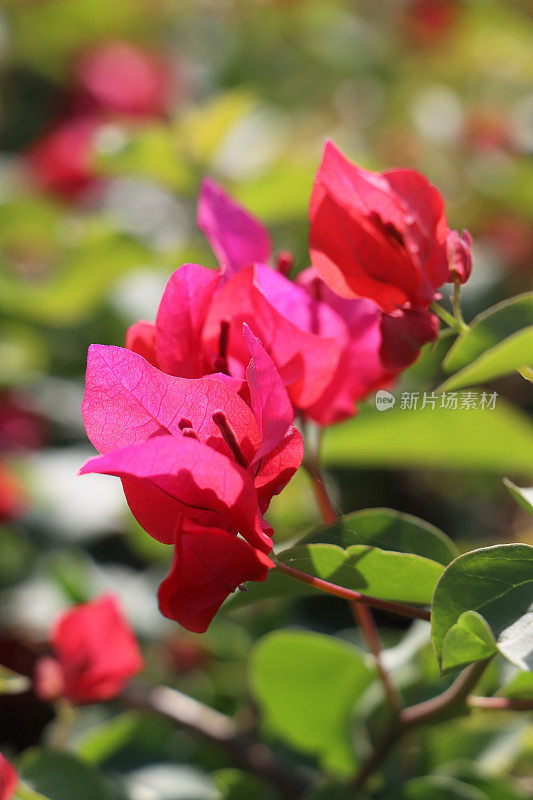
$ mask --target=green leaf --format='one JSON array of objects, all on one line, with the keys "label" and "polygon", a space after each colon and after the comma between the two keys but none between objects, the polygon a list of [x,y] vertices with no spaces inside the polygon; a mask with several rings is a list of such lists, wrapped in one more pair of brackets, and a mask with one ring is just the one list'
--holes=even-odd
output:
[{"label": "green leaf", "polygon": [[210,773],[210,777],[221,794],[220,800],[274,800],[277,796],[265,783],[255,776],[234,768],[224,768]]},{"label": "green leaf", "polygon": [[336,544],[344,548],[353,545],[367,545],[385,550],[419,555],[447,566],[458,554],[455,545],[444,533],[434,526],[414,516],[385,508],[373,508],[358,511],[342,516],[335,525],[322,525],[305,537],[302,543],[327,543]]},{"label": "green leaf", "polygon": [[517,502],[528,512],[533,515],[533,488],[520,487],[515,484],[508,478],[504,478],[503,483]]},{"label": "green leaf", "polygon": [[[508,544],[483,548],[460,556],[447,567],[436,587],[432,607],[432,641],[437,658],[443,672],[450,670],[451,650],[447,655],[447,668],[443,662],[446,635],[465,611],[474,611],[481,615],[492,633],[500,653],[521,669],[528,670],[533,666],[533,547],[525,544]],[[469,616],[469,629],[486,642],[479,625],[475,629]],[[454,660],[460,658],[457,648],[458,640],[456,636],[452,641],[456,650]],[[472,644],[472,636],[465,647],[465,655]],[[462,665],[479,659],[466,657]]]},{"label": "green leaf", "polygon": [[449,629],[444,638],[442,650],[442,671],[446,672],[464,666],[473,662],[486,659],[493,655],[497,651],[496,642],[485,620],[476,611],[465,611],[459,618],[456,624]]},{"label": "green leaf", "polygon": [[443,566],[432,560],[411,554],[388,551],[364,545],[353,545],[344,550],[336,545],[322,544],[311,544],[295,547],[280,554],[279,559],[289,566],[344,587],[384,600],[425,605],[430,603],[435,586],[443,570]]},{"label": "green leaf", "polygon": [[267,728],[297,750],[317,756],[324,768],[338,774],[348,775],[353,771],[355,760],[349,737],[349,720],[352,708],[375,677],[375,672],[367,663],[363,653],[350,644],[328,636],[298,631],[277,631],[266,636],[257,644],[252,652],[249,669],[251,691],[262,709]]},{"label": "green leaf", "polygon": [[383,412],[367,407],[354,419],[325,430],[323,452],[325,465],[343,466],[408,467],[460,468],[499,473],[503,471],[533,472],[533,427],[528,417],[497,398],[495,410],[427,408],[415,410],[402,410],[397,402],[394,409]]},{"label": "green leaf", "polygon": [[17,694],[25,692],[31,687],[31,681],[29,678],[11,670],[4,666],[0,665],[0,695],[7,694]]},{"label": "green leaf", "polygon": [[86,761],[96,765],[104,762],[127,743],[145,721],[140,715],[134,712],[125,712],[99,725],[92,727],[75,742],[75,751]]},{"label": "green leaf", "polygon": [[35,791],[30,787],[26,784],[19,780],[14,796],[14,800],[50,800],[41,794]]},{"label": "green leaf", "polygon": [[[315,529],[302,540],[302,545],[278,554],[279,559],[303,571],[376,597],[423,604],[430,603],[435,584],[442,571],[438,565],[446,565],[458,554],[453,542],[437,528],[413,516],[387,509],[365,509],[342,517],[334,526],[323,525]],[[226,608],[235,608],[265,599],[297,597],[316,593],[320,591],[272,569],[264,582],[248,582],[247,591],[234,593],[226,603]],[[324,548],[328,544],[337,546],[329,550]],[[345,555],[339,558],[339,547]],[[355,548],[348,553],[344,548]],[[312,549],[301,549],[313,545]],[[322,545],[318,550],[315,543]]]},{"label": "green leaf", "polygon": [[74,786],[76,800],[113,800],[113,797],[104,779],[91,767],[69,754],[35,749],[24,753],[19,765],[21,777],[28,782],[31,788],[42,793],[50,800],[72,800]]},{"label": "green leaf", "polygon": [[505,301],[484,312],[474,319],[469,330],[459,337],[450,350],[443,364],[445,371],[456,373],[441,385],[440,390],[454,390],[466,386],[482,383],[531,365],[533,349],[533,291]]},{"label": "green leaf", "polygon": [[487,796],[484,792],[477,788],[451,777],[434,775],[415,778],[408,781],[405,785],[401,800],[488,800]]}]

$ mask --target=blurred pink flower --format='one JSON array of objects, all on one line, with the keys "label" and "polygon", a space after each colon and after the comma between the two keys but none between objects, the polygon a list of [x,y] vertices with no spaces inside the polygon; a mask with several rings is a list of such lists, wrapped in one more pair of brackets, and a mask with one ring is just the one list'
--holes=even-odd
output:
[{"label": "blurred pink flower", "polygon": [[79,58],[75,68],[75,78],[80,87],[100,110],[114,114],[129,116],[156,117],[163,115],[167,107],[170,84],[169,69],[159,57],[135,44],[125,41],[115,41],[91,48]]},{"label": "blurred pink flower", "polygon": [[95,181],[95,175],[93,163],[92,144],[102,121],[98,115],[86,115],[63,119],[53,127],[29,148],[25,155],[25,162],[33,179],[40,190],[58,195],[67,200],[72,200]]},{"label": "blurred pink flower", "polygon": [[111,595],[104,595],[97,599],[65,611],[54,627],[51,636],[51,641],[54,657],[45,656],[37,661],[35,675],[35,692],[42,700],[51,700],[63,696],[77,704],[85,704],[99,702],[115,697],[132,677],[142,670],[144,664],[135,636],[121,610],[116,598]]}]

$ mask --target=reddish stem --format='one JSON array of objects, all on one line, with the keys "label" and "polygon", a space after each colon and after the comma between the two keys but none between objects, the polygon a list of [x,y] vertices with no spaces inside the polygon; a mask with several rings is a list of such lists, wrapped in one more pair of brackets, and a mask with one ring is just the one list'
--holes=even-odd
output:
[{"label": "reddish stem", "polygon": [[374,657],[376,666],[380,676],[387,699],[392,708],[397,711],[401,708],[402,704],[401,696],[392,682],[388,673],[383,664],[381,656],[382,648],[382,644],[378,629],[373,618],[372,613],[368,607],[362,603],[350,602],[350,606],[355,619],[361,630]]},{"label": "reddish stem", "polygon": [[468,705],[472,707],[491,710],[533,710],[533,698],[527,699],[518,698],[496,697],[470,696],[468,699]]},{"label": "reddish stem", "polygon": [[280,561],[273,555],[277,568],[283,573],[317,589],[349,601],[357,603],[361,603],[393,613],[411,618],[417,618],[426,620],[430,620],[430,613],[428,610],[411,606],[406,604],[383,600],[365,595],[353,590],[342,587],[325,580],[307,574],[295,569]]}]

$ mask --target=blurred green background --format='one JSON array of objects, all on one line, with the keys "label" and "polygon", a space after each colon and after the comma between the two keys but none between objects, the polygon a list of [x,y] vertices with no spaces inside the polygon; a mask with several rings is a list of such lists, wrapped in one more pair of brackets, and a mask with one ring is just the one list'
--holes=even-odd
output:
[{"label": "blurred green background", "polygon": [[[126,327],[138,318],[153,319],[166,278],[185,260],[214,265],[213,257],[193,224],[199,180],[209,173],[270,226],[276,250],[292,249],[298,270],[307,266],[307,202],[324,141],[329,136],[354,160],[368,168],[413,167],[423,171],[444,193],[450,227],[468,228],[474,238],[474,271],[463,295],[466,318],[533,285],[533,18],[530,2],[486,0],[54,0],[3,0],[0,7],[0,550],[1,625],[0,662],[29,672],[57,609],[110,587],[118,591],[148,654],[148,672],[230,712],[240,707],[245,691],[246,654],[259,634],[289,624],[333,633],[352,626],[348,611],[340,601],[313,598],[288,604],[271,602],[220,615],[204,638],[187,634],[158,615],[155,590],[170,560],[168,549],[153,542],[130,518],[117,480],[75,474],[91,450],[83,431],[80,414],[86,351],[91,342],[123,344]],[[495,412],[457,416],[457,430],[435,410],[407,427],[405,416],[392,412],[385,422],[368,401],[356,419],[325,435],[327,480],[343,511],[384,505],[418,515],[443,529],[462,549],[506,541],[533,542],[532,518],[516,505],[500,481],[505,474],[524,486],[533,472],[533,435],[527,416],[533,405],[531,384],[513,374],[489,384],[499,395]],[[164,74],[163,100],[149,113],[102,112],[82,92],[79,63],[84,54],[121,42],[137,46]],[[154,720],[152,730],[130,725],[128,749],[102,753],[83,740],[89,758],[125,774],[155,759],[218,768],[221,758]],[[36,741],[50,711],[26,696],[1,700],[0,743],[17,750]],[[299,474],[270,510],[278,541],[289,540],[319,519],[305,475]],[[56,129],[89,118],[91,134],[80,150],[48,151],[47,180],[31,155]],[[446,341],[427,353],[403,376],[400,389],[432,389],[438,384]],[[421,674],[438,679],[423,634],[417,663],[405,679],[412,696]],[[434,765],[452,745],[441,732],[427,743],[426,762]],[[398,621],[382,616],[391,645],[399,638]],[[79,724],[103,723],[108,711],[92,709]],[[527,761],[533,745],[517,750],[507,760]],[[486,741],[480,730],[472,756],[482,754]]]}]

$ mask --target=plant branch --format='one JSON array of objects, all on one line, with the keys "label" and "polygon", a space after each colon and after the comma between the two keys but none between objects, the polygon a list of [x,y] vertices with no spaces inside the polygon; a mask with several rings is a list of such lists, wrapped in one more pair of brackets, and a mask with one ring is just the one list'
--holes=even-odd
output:
[{"label": "plant branch", "polygon": [[462,334],[469,330],[469,327],[466,323],[462,314],[461,305],[461,285],[457,280],[454,285],[452,304],[457,327]]},{"label": "plant branch", "polygon": [[363,603],[369,606],[410,618],[416,618],[430,620],[430,611],[405,604],[383,600],[365,595],[354,590],[348,589],[300,571],[280,561],[275,555],[271,554],[277,569],[287,575],[317,589],[349,601],[357,603]]},{"label": "plant branch", "polygon": [[336,523],[338,516],[328,492],[321,472],[318,466],[311,461],[305,461],[303,465],[311,480],[314,493],[322,515],[323,519],[326,524],[332,525]]},{"label": "plant branch", "polygon": [[492,710],[500,710],[504,711],[511,710],[533,710],[533,698],[528,699],[524,698],[492,697],[486,697],[473,695],[468,698],[468,703],[469,707]]},{"label": "plant branch", "polygon": [[[353,615],[372,654],[389,703],[396,712],[401,706],[401,697],[391,681],[382,661],[381,655],[382,645],[379,633],[370,610],[367,605],[351,600],[350,605]],[[306,469],[311,479],[313,489],[325,523],[333,525],[337,522],[338,516],[333,503],[330,497],[320,468],[319,455],[319,450],[317,446],[316,452],[311,454],[304,463]]]},{"label": "plant branch", "polygon": [[401,708],[402,704],[401,696],[391,680],[382,660],[382,645],[380,636],[371,611],[366,605],[362,603],[350,602],[350,606],[355,619],[361,630],[372,654],[388,701],[393,710],[397,712]]},{"label": "plant branch", "polygon": [[434,313],[452,329],[455,330],[457,329],[457,321],[455,317],[442,306],[435,301],[430,304],[430,310]]},{"label": "plant branch", "polygon": [[490,659],[481,662],[477,662],[465,668],[451,685],[440,695],[418,704],[404,709],[400,712],[395,724],[391,726],[377,743],[368,760],[364,763],[352,783],[353,788],[359,789],[363,787],[370,776],[378,769],[393,747],[405,733],[427,722],[435,722],[455,711],[459,710],[468,705],[468,697],[479,681],[490,660]]},{"label": "plant branch", "polygon": [[122,702],[128,706],[160,714],[195,735],[225,748],[230,754],[235,764],[244,770],[257,775],[276,787],[283,797],[291,800],[299,798],[309,790],[311,783],[305,776],[295,770],[293,766],[279,759],[266,744],[256,739],[250,732],[241,729],[233,719],[174,689],[163,686],[152,688],[144,688],[137,685],[127,688],[121,695]]}]

